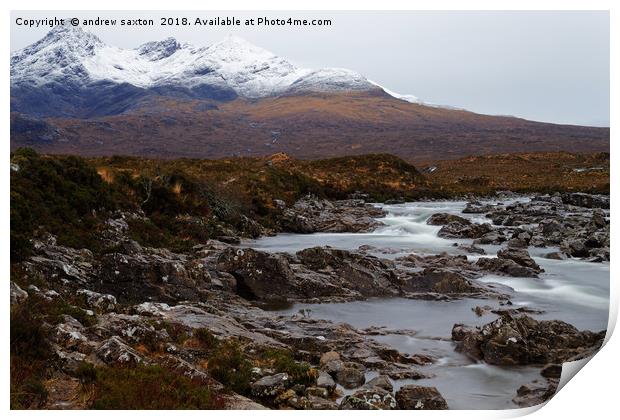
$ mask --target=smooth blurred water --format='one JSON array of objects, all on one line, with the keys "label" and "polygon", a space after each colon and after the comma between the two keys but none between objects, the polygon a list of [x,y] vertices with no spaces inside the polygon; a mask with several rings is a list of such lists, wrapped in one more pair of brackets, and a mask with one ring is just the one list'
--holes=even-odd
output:
[{"label": "smooth blurred water", "polygon": [[[397,388],[406,383],[436,386],[448,402],[450,408],[477,409],[498,409],[516,407],[511,401],[518,387],[540,377],[538,367],[505,368],[474,362],[454,351],[454,344],[449,340],[452,327],[456,322],[479,326],[498,317],[490,312],[478,317],[471,309],[477,306],[499,307],[495,300],[472,299],[444,302],[391,298],[345,303],[323,304],[297,304],[279,313],[292,314],[302,309],[310,309],[310,317],[348,323],[359,328],[381,326],[391,329],[408,329],[417,331],[415,336],[391,335],[377,336],[376,340],[384,342],[406,353],[422,353],[434,356],[439,362],[423,369],[435,374],[433,378],[415,381],[396,381]],[[591,263],[574,259],[559,261],[541,257],[555,249],[529,248],[529,252],[545,271],[539,279],[506,277],[491,275],[481,277],[479,281],[501,283],[514,289],[512,301],[515,306],[526,306],[545,311],[532,316],[538,319],[559,319],[575,325],[579,329],[601,330],[607,328],[609,301],[609,263]],[[482,215],[470,215],[461,213],[466,204],[464,201],[421,202],[382,206],[389,214],[380,220],[386,225],[371,233],[357,234],[312,234],[308,235],[284,234],[244,243],[248,246],[271,252],[293,252],[315,246],[329,246],[352,251],[365,244],[378,248],[373,253],[384,258],[393,258],[413,252],[420,254],[437,254],[443,252],[462,254],[453,244],[470,244],[471,240],[450,240],[437,237],[440,226],[428,226],[426,221],[432,214],[442,212],[460,215],[478,223],[491,222]],[[495,255],[500,246],[482,246],[490,257]],[[467,255],[473,261],[480,255]],[[369,377],[377,374],[370,372]]]}]

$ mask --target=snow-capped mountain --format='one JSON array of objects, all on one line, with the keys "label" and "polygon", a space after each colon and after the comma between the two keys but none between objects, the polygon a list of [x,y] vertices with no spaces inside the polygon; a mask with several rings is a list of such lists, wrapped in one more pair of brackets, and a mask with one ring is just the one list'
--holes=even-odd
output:
[{"label": "snow-capped mountain", "polygon": [[135,95],[137,91],[126,86],[129,85],[140,90],[183,90],[194,96],[218,99],[230,99],[237,96],[254,99],[290,93],[382,90],[393,97],[411,102],[417,102],[417,98],[409,95],[399,95],[385,89],[356,72],[338,68],[310,69],[302,68],[240,38],[232,36],[206,47],[196,47],[189,44],[182,44],[173,38],[144,44],[135,49],[124,49],[107,45],[94,35],[77,27],[59,26],[52,29],[43,39],[11,55],[11,87],[30,91],[34,88],[64,87],[83,88],[104,86],[108,89],[124,86]]}]

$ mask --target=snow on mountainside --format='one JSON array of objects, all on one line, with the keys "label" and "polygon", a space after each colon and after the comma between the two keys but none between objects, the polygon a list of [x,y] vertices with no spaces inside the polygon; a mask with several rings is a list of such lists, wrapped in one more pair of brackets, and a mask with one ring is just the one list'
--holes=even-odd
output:
[{"label": "snow on mountainside", "polygon": [[107,45],[94,35],[78,27],[60,26],[54,28],[41,40],[11,55],[11,86],[29,89],[53,85],[88,86],[111,83],[118,85],[128,84],[141,89],[183,88],[196,92],[226,92],[246,98],[259,98],[291,92],[364,91],[382,89],[391,96],[410,102],[419,102],[415,97],[391,92],[351,70],[332,68],[314,70],[297,67],[292,63],[240,38],[232,36],[206,47],[196,47],[189,44],[181,44],[173,38],[144,44],[135,49],[124,49]]}]

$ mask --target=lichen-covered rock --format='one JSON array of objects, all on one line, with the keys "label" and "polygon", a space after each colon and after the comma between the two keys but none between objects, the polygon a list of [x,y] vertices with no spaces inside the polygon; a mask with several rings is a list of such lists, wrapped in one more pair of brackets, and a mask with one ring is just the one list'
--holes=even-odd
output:
[{"label": "lichen-covered rock", "polygon": [[328,398],[328,397],[330,393],[326,388],[320,387],[316,386],[318,387],[309,387],[305,390],[306,394],[307,395],[311,395],[323,398]]},{"label": "lichen-covered rock", "polygon": [[117,304],[116,298],[110,294],[103,294],[95,292],[85,289],[80,289],[75,292],[79,296],[84,296],[88,306],[99,311],[110,311],[114,310]]},{"label": "lichen-covered rock", "polygon": [[397,402],[393,395],[388,391],[382,388],[376,387],[368,387],[356,391],[351,395],[344,397],[340,404],[339,409],[370,410],[389,410],[397,408]]},{"label": "lichen-covered rock", "polygon": [[113,336],[102,343],[96,352],[97,357],[106,364],[115,365],[135,366],[143,361],[143,357],[141,356],[133,349],[121,340],[121,338],[117,336]]},{"label": "lichen-covered rock", "polygon": [[395,393],[396,400],[400,409],[411,410],[433,410],[448,409],[448,406],[445,400],[435,387],[428,387],[412,385],[404,385]]},{"label": "lichen-covered rock", "polygon": [[338,408],[338,405],[334,401],[320,397],[312,395],[307,396],[308,404],[308,409],[317,410],[334,410]]},{"label": "lichen-covered rock", "polygon": [[275,397],[286,391],[288,387],[291,383],[291,379],[289,375],[285,373],[280,373],[273,375],[264,377],[251,384],[251,394],[256,397],[260,398]]}]

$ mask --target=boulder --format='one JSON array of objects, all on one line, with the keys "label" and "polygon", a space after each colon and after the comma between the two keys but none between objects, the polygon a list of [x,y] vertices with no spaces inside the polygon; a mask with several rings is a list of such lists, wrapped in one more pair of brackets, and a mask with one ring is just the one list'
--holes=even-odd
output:
[{"label": "boulder", "polygon": [[104,341],[96,351],[97,357],[102,361],[107,364],[113,365],[134,366],[142,362],[143,358],[133,349],[121,340],[121,338],[117,336],[112,336],[112,337]]},{"label": "boulder", "polygon": [[[394,296],[398,294],[398,286],[399,280],[396,274],[394,263],[391,261],[353,252],[325,247],[313,247],[296,252],[296,256],[307,269],[329,275],[330,282],[333,286],[355,292],[360,295],[368,297],[385,296]],[[317,293],[316,287],[312,285],[306,293]],[[330,290],[331,295],[335,293]]]},{"label": "boulder", "polygon": [[597,350],[601,345],[606,331],[596,333],[588,331],[580,331],[571,325],[561,321],[538,321],[528,316],[516,316],[509,313],[503,313],[498,319],[481,327],[465,327],[461,324],[457,324],[453,327],[452,339],[458,342],[457,349],[476,360],[483,360],[489,364],[502,365],[516,365],[558,363],[585,356]]},{"label": "boulder", "polygon": [[469,220],[460,216],[447,213],[437,213],[432,215],[427,219],[426,224],[431,225],[442,226],[454,222],[458,223],[462,225],[470,225],[471,223]]},{"label": "boulder", "polygon": [[498,258],[501,258],[513,261],[521,266],[529,268],[533,270],[538,273],[544,271],[530,256],[527,249],[517,248],[505,248],[500,250],[497,254]]},{"label": "boulder", "polygon": [[486,253],[484,249],[476,246],[473,244],[468,245],[462,244],[458,245],[458,249],[466,252],[469,254],[474,254],[485,255]]},{"label": "boulder", "polygon": [[341,385],[347,389],[353,389],[362,386],[365,382],[365,374],[362,366],[355,363],[346,363],[342,369],[336,373],[336,382]]},{"label": "boulder", "polygon": [[206,294],[211,285],[211,278],[207,269],[200,260],[190,260],[187,255],[174,253],[166,249],[145,248],[144,252],[128,254],[118,253],[105,254],[101,260],[101,268],[96,282],[100,284],[98,292],[114,295],[120,303],[136,303],[143,302],[147,296],[159,302],[175,302],[181,300],[194,299],[202,294]]},{"label": "boulder", "polygon": [[409,277],[408,281],[402,287],[404,291],[418,293],[428,293],[426,292],[445,294],[453,294],[472,293],[480,290],[472,282],[461,275],[451,271],[441,271],[429,268],[426,268],[421,272]]},{"label": "boulder", "polygon": [[448,409],[448,405],[437,389],[434,387],[428,387],[412,385],[404,385],[395,393],[396,400],[400,409],[409,410],[433,410]]},{"label": "boulder", "polygon": [[513,260],[501,258],[480,258],[476,261],[475,265],[481,269],[495,274],[513,277],[528,277],[537,278],[539,273],[538,271],[532,268],[520,265],[513,261]]},{"label": "boulder", "polygon": [[589,256],[589,252],[585,244],[585,241],[581,240],[572,240],[568,245],[568,252],[572,257],[579,258],[584,258]]},{"label": "boulder", "polygon": [[372,379],[364,385],[364,387],[373,388],[371,387],[376,387],[381,388],[387,391],[392,392],[393,390],[393,385],[390,379],[387,375],[380,375]]},{"label": "boulder", "polygon": [[326,389],[329,393],[333,393],[336,388],[336,384],[331,375],[326,372],[320,370],[316,385],[321,388]]},{"label": "boulder", "polygon": [[293,286],[295,282],[295,275],[289,264],[288,260],[282,255],[263,252],[252,249],[228,248],[221,253],[216,262],[216,266],[219,271],[228,272],[235,277],[237,285],[237,293],[242,297],[252,300],[279,300],[284,296],[293,295]]},{"label": "boulder", "polygon": [[323,366],[322,366],[326,373],[329,375],[335,376],[336,374],[345,368],[345,363],[340,360],[330,360]]},{"label": "boulder", "polygon": [[558,260],[564,260],[568,258],[569,258],[569,256],[563,252],[559,252],[557,251],[555,252],[551,252],[544,255],[544,258]]},{"label": "boulder", "polygon": [[497,231],[491,231],[474,240],[473,244],[477,244],[486,245],[491,244],[498,245],[506,241],[507,239],[501,232]]},{"label": "boulder", "polygon": [[388,391],[382,388],[374,387],[359,389],[351,395],[344,397],[340,404],[339,409],[372,410],[389,410],[397,408],[397,402],[393,395]]},{"label": "boulder", "polygon": [[544,403],[553,397],[557,391],[558,381],[557,379],[548,379],[546,380],[535,380],[528,384],[522,386],[517,390],[517,394],[512,401],[520,407],[532,407]]}]

